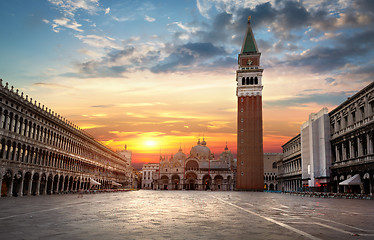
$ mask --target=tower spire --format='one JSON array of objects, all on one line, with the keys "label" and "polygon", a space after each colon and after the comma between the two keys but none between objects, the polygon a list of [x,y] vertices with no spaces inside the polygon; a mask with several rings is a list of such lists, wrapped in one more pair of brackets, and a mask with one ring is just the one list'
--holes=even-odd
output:
[{"label": "tower spire", "polygon": [[253,33],[250,22],[251,18],[251,16],[248,16],[248,23],[245,37],[242,45],[241,54],[247,54],[254,53],[258,53],[258,50],[257,46]]}]

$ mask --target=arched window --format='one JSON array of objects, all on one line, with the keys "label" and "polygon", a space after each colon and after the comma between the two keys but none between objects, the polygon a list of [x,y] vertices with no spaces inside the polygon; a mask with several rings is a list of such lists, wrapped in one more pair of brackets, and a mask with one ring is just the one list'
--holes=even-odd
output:
[{"label": "arched window", "polygon": [[249,85],[249,77],[247,77],[246,80],[246,85]]},{"label": "arched window", "polygon": [[251,77],[250,80],[250,85],[253,85],[253,77]]},{"label": "arched window", "polygon": [[258,78],[256,76],[254,79],[254,84],[258,84]]},{"label": "arched window", "polygon": [[277,164],[278,163],[274,162],[273,161],[272,168],[277,168]]},{"label": "arched window", "polygon": [[245,77],[243,77],[242,80],[242,85],[245,85]]}]

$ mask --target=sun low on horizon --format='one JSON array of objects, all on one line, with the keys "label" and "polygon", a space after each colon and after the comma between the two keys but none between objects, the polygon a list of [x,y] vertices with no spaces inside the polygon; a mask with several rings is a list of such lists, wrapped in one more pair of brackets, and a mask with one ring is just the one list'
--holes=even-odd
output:
[{"label": "sun low on horizon", "polygon": [[0,53],[0,78],[26,95],[64,117],[100,142],[114,150],[123,150],[126,144],[133,153],[133,163],[139,165],[148,162],[158,162],[160,155],[172,156],[180,149],[187,154],[199,139],[205,139],[216,159],[226,146],[236,155],[237,123],[236,71],[249,16],[258,48],[261,53],[261,66],[263,70],[263,143],[265,152],[282,152],[281,146],[299,133],[301,124],[308,120],[308,116],[324,107],[332,110],[357,91],[373,81],[374,47],[372,24],[374,20],[374,8],[371,0],[323,1],[241,1],[213,0],[182,1],[78,0],[48,0],[34,1],[0,1]]}]

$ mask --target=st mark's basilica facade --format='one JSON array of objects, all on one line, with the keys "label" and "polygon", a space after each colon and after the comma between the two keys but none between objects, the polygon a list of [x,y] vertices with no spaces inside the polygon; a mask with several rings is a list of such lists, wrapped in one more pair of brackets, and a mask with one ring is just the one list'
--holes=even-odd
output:
[{"label": "st mark's basilica facade", "polygon": [[214,159],[214,155],[207,146],[207,142],[203,138],[203,141],[198,141],[196,146],[191,148],[189,155],[185,155],[180,147],[178,152],[170,157],[160,156],[159,168],[152,172],[153,184],[148,187],[152,189],[169,190],[233,190],[236,167],[232,153],[226,146],[224,150],[217,159]]}]

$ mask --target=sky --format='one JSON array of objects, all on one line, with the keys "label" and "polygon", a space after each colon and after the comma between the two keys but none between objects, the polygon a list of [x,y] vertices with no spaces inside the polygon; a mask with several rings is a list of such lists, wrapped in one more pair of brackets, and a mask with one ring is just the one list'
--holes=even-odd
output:
[{"label": "sky", "polygon": [[317,112],[324,106],[331,110],[368,84],[373,81],[374,71],[374,1],[370,0],[306,0],[302,1],[184,0],[141,0],[14,0],[0,2],[0,78],[75,124],[113,150],[122,150],[126,144],[128,149],[133,151],[133,165],[138,167],[145,162],[157,162],[160,154],[169,155],[178,151],[180,146],[186,154],[203,137],[217,158],[226,145],[236,155],[236,113],[237,109],[236,86],[237,57],[240,51],[247,25],[247,17],[252,16],[251,24],[261,56],[261,65],[263,69],[263,127],[265,152],[282,152],[281,146],[299,133],[301,124],[307,120],[310,113]]}]

